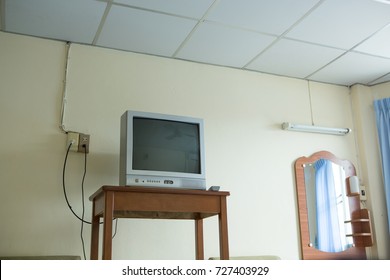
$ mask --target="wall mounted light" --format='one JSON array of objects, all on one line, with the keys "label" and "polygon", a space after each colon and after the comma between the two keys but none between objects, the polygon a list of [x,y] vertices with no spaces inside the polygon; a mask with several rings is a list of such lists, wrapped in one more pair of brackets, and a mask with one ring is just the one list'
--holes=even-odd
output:
[{"label": "wall mounted light", "polygon": [[339,128],[325,127],[310,125],[295,124],[287,122],[282,123],[282,129],[284,130],[297,131],[301,132],[318,133],[325,134],[340,135],[342,136],[347,134],[352,130],[348,128]]}]

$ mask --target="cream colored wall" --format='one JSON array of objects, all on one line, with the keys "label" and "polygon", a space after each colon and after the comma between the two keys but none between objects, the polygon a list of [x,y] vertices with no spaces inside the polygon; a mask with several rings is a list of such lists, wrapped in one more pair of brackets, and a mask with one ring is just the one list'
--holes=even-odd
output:
[{"label": "cream colored wall", "polygon": [[373,259],[390,259],[390,251],[389,228],[387,218],[386,205],[382,174],[381,170],[380,153],[378,143],[375,115],[373,103],[375,99],[390,97],[390,83],[386,83],[371,87],[359,85],[353,86],[351,91],[356,133],[358,142],[358,151],[360,166],[360,183],[366,186],[367,198],[366,206],[371,211],[372,223],[374,234],[374,246],[368,251]]},{"label": "cream colored wall", "polygon": [[[228,203],[229,242],[231,256],[276,254],[283,259],[299,259],[299,238],[293,165],[296,158],[309,155],[319,150],[328,150],[342,158],[347,158],[357,164],[356,141],[354,132],[344,137],[282,131],[279,124],[286,121],[310,124],[312,120],[310,106],[311,102],[315,124],[342,127],[353,127],[350,90],[346,87],[310,82],[310,97],[306,81],[131,53],[73,44],[70,52],[65,129],[91,134],[91,140],[85,191],[87,197],[104,184],[118,184],[119,138],[119,117],[127,109],[193,116],[203,118],[205,122],[207,185],[221,185],[223,190],[231,191]],[[81,255],[80,222],[72,216],[64,201],[61,183],[66,137],[58,128],[59,124],[65,62],[65,43],[57,42],[4,33],[0,33],[0,65],[7,65],[0,68],[0,126],[2,131],[0,151],[0,184],[1,188],[0,209],[2,224],[0,231],[0,255],[50,255],[64,254]],[[113,258],[118,259],[194,259],[194,227],[192,221],[138,220],[122,220],[118,221],[118,230],[113,242]],[[83,155],[72,153],[69,157],[66,179],[69,197],[75,211],[81,214],[80,187],[83,169]],[[218,255],[218,225],[216,217],[205,220],[205,257]],[[88,256],[90,228],[86,225],[84,235]],[[86,219],[90,220],[91,204],[86,200]]]}]

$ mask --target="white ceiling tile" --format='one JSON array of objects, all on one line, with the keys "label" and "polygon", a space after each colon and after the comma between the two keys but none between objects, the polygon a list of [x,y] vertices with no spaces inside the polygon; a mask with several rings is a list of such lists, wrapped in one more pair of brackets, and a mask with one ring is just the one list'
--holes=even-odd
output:
[{"label": "white ceiling tile", "polygon": [[290,40],[282,39],[275,44],[269,49],[262,54],[247,67],[246,68],[263,72],[294,77],[304,78],[333,60],[345,52],[337,49],[336,49],[315,45]]},{"label": "white ceiling tile", "polygon": [[369,85],[373,85],[387,82],[390,82],[390,73],[378,79],[374,80],[373,81],[369,83]]},{"label": "white ceiling tile", "polygon": [[336,61],[330,64],[310,77],[310,79],[331,83],[346,85],[351,85],[357,83],[365,84],[371,82],[388,73],[390,69],[390,59],[382,58],[351,52],[343,56]]},{"label": "white ceiling tile", "polygon": [[175,17],[126,7],[112,6],[101,33],[97,42],[98,45],[113,48],[158,55],[171,56],[185,39],[197,23],[197,21],[193,20]]},{"label": "white ceiling tile", "polygon": [[232,67],[242,68],[246,66],[252,70],[343,85],[358,83],[373,85],[382,82],[389,81],[390,39],[390,5],[372,0],[240,0],[51,0],[0,0],[0,30],[45,38],[88,44],[124,50],[189,60]]},{"label": "white ceiling tile", "polygon": [[287,35],[288,37],[330,46],[346,49],[350,49],[390,22],[390,5],[386,5],[370,0],[327,0],[314,11],[291,31]]},{"label": "white ceiling tile", "polygon": [[170,13],[183,16],[191,17],[200,19],[205,13],[215,0],[163,0],[165,1],[157,0],[115,0],[114,3],[119,3],[123,4],[142,8],[147,9],[159,11],[166,13]]},{"label": "white ceiling tile", "polygon": [[382,30],[366,41],[357,47],[355,50],[366,53],[381,56],[390,58],[390,26],[388,26]]},{"label": "white ceiling tile", "polygon": [[275,0],[271,1],[265,0],[245,0],[241,1],[233,0],[221,0],[218,4],[210,13],[207,17],[208,20],[259,31],[279,35],[284,32],[314,6],[320,0],[307,0],[303,1],[289,0]]},{"label": "white ceiling tile", "polygon": [[58,0],[14,0],[10,1],[5,1],[5,26],[7,31],[41,37],[84,43],[92,43],[93,40],[106,6],[106,3],[93,0],[70,0],[66,1]]},{"label": "white ceiling tile", "polygon": [[242,67],[253,58],[273,41],[277,38],[276,37],[264,35],[258,33],[232,28],[217,24],[204,22],[196,30],[190,39],[180,51],[177,56],[179,58],[207,63],[237,67]]}]

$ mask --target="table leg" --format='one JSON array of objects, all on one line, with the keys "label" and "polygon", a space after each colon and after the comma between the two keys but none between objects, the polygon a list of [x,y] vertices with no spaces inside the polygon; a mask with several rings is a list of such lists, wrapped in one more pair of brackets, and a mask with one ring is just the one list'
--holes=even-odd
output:
[{"label": "table leg", "polygon": [[229,259],[229,255],[228,234],[227,216],[226,197],[221,197],[221,207],[219,215],[219,227],[220,255],[220,259],[223,260],[227,260]]},{"label": "table leg", "polygon": [[204,258],[204,248],[203,229],[203,219],[197,219],[199,220],[195,220],[195,239],[196,245],[195,243],[196,255],[196,259],[199,260],[203,260]]},{"label": "table leg", "polygon": [[103,255],[102,259],[105,260],[111,260],[112,258],[112,222],[113,218],[114,200],[114,193],[109,191],[107,191],[105,197],[105,206],[103,218]]},{"label": "table leg", "polygon": [[93,202],[92,213],[92,217],[91,236],[90,260],[96,260],[98,259],[99,239],[99,225],[100,217],[97,215],[95,215],[95,200]]}]

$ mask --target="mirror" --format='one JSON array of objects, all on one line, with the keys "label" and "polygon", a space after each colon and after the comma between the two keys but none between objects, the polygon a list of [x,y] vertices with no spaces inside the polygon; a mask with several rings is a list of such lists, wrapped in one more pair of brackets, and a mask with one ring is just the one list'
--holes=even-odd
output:
[{"label": "mirror", "polygon": [[320,159],[315,162],[303,165],[304,172],[309,231],[310,243],[315,248],[321,251],[328,252],[341,252],[353,246],[352,229],[351,223],[346,222],[351,220],[350,208],[346,190],[346,178],[345,171],[343,167],[327,159]]},{"label": "mirror", "polygon": [[341,160],[331,153],[326,151],[322,151],[314,154],[309,157],[301,157],[296,160],[295,167],[300,232],[302,259],[366,259],[366,253],[363,247],[354,246],[354,241],[352,236],[351,219],[351,214],[360,210],[360,201],[358,196],[348,196],[348,187],[347,178],[356,175],[355,168],[351,162],[347,160]]}]

